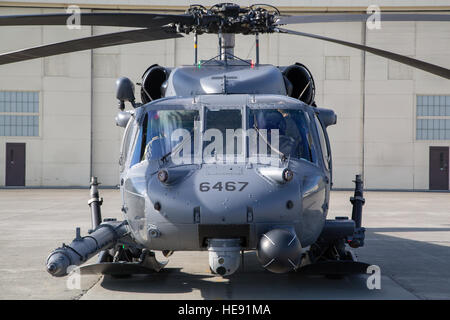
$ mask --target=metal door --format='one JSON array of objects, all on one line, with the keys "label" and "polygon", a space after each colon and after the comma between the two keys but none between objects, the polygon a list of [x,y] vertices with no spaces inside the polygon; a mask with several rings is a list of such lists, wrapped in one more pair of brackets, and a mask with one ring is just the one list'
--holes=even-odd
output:
[{"label": "metal door", "polygon": [[449,190],[449,147],[430,147],[430,152],[429,175],[429,186],[430,190]]},{"label": "metal door", "polygon": [[25,143],[6,143],[6,173],[5,186],[25,186]]}]

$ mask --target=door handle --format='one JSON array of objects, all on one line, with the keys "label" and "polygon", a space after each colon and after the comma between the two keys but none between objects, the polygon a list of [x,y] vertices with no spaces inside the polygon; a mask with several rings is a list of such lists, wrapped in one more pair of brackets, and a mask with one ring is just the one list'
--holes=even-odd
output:
[{"label": "door handle", "polygon": [[14,151],[15,150],[11,149],[10,154],[11,162],[10,160],[11,165],[14,165]]},{"label": "door handle", "polygon": [[10,152],[10,164],[13,165],[14,165],[14,149],[11,149]]}]

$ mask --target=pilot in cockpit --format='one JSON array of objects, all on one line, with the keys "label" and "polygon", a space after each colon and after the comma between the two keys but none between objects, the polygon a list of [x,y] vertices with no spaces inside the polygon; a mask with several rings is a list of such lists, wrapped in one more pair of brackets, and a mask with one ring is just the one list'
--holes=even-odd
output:
[{"label": "pilot in cockpit", "polygon": [[[289,113],[285,113],[281,110],[260,110],[255,114],[256,130],[266,129],[269,146],[273,151],[277,153],[279,152],[281,156],[287,157],[292,156],[298,156],[299,152],[299,145],[302,142],[297,138],[299,137],[297,125],[294,120],[290,117]],[[276,145],[272,139],[271,131],[278,128],[279,135],[278,150],[273,146]]]}]

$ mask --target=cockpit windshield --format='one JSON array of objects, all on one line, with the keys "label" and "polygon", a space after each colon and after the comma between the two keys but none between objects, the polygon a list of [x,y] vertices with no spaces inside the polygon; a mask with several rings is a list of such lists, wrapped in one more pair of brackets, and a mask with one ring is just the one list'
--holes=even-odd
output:
[{"label": "cockpit windshield", "polygon": [[311,124],[308,114],[302,110],[296,109],[248,109],[242,108],[230,109],[210,108],[206,107],[203,114],[198,110],[153,110],[146,113],[144,117],[133,155],[132,165],[144,160],[146,156],[151,160],[163,160],[170,157],[174,164],[211,163],[234,163],[249,162],[268,163],[267,160],[274,161],[293,159],[302,159],[315,163],[317,158],[310,128]]},{"label": "cockpit windshield", "polygon": [[303,110],[287,109],[251,109],[249,113],[249,129],[255,130],[259,139],[258,144],[258,154],[264,153],[266,147],[273,154],[277,154],[283,158],[304,159],[311,162],[315,162],[316,158],[313,141],[310,130],[310,121],[308,115]]},{"label": "cockpit windshield", "polygon": [[147,154],[150,160],[160,159],[172,152],[175,147],[178,148],[182,143],[185,147],[182,151],[191,153],[193,149],[193,135],[197,125],[200,125],[199,111],[195,110],[151,110],[145,116],[142,125],[141,131],[137,140],[132,162],[132,165],[143,160]]}]

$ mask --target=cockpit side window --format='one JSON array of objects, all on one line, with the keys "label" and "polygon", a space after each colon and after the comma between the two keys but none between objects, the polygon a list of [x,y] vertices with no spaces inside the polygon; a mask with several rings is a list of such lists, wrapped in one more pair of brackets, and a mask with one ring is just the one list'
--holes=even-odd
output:
[{"label": "cockpit side window", "polygon": [[330,154],[328,148],[327,142],[322,124],[321,123],[316,114],[315,116],[315,120],[318,134],[322,152],[323,158],[324,163],[327,170],[329,170]]},{"label": "cockpit side window", "polygon": [[130,166],[132,166],[140,162],[142,158],[145,147],[145,144],[147,132],[147,124],[148,114],[145,114],[144,119],[141,126],[139,128],[138,136],[136,141],[134,150],[133,155]]},{"label": "cockpit side window", "polygon": [[119,161],[120,169],[121,173],[123,171],[125,164],[127,160],[128,154],[131,146],[133,134],[132,135],[134,126],[133,125],[134,121],[133,117],[131,117],[125,129],[122,141],[122,144],[121,148]]}]

